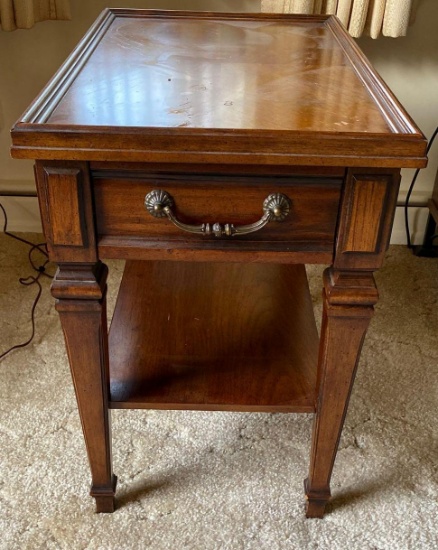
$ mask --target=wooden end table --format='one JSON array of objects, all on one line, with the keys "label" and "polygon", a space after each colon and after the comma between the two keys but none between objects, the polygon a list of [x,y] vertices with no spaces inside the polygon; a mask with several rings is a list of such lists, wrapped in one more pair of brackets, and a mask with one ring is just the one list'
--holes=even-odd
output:
[{"label": "wooden end table", "polygon": [[[110,408],[136,408],[315,413],[309,475],[305,483],[308,517],[322,517],[330,495],[329,482],[363,340],[378,296],[372,273],[380,267],[389,242],[402,167],[425,167],[425,139],[335,17],[196,13],[113,9],[105,10],[49,84],[12,130],[12,157],[36,160],[36,177],[42,220],[51,260],[59,266],[52,288],[63,328],[92,475],[91,495],[96,498],[97,512],[113,512],[116,480],[112,470]],[[105,300],[107,269],[100,258],[127,259],[127,263],[108,337]],[[324,306],[321,333],[318,338],[304,267],[304,263],[328,264],[323,283]]]}]

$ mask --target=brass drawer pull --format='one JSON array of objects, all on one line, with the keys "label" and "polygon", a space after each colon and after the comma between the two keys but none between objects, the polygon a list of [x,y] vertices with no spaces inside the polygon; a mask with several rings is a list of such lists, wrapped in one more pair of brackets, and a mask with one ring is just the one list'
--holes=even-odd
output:
[{"label": "brass drawer pull", "polygon": [[259,220],[252,224],[244,225],[237,227],[232,224],[208,223],[204,223],[200,225],[192,225],[183,223],[178,220],[173,213],[172,209],[174,202],[172,197],[165,190],[153,190],[145,196],[144,206],[152,216],[159,218],[166,217],[177,227],[187,232],[208,235],[214,234],[217,237],[249,234],[259,230],[271,221],[281,222],[288,216],[291,206],[291,201],[286,195],[279,193],[272,193],[263,201],[263,215]]}]

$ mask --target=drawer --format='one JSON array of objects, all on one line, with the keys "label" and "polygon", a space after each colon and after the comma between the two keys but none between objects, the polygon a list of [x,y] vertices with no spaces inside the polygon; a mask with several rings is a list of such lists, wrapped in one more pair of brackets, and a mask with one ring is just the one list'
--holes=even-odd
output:
[{"label": "drawer", "polygon": [[[93,179],[94,196],[98,236],[143,238],[149,241],[192,242],[207,241],[210,247],[213,242],[224,241],[309,243],[326,244],[333,243],[337,219],[342,182],[341,178],[229,176],[193,176],[167,175],[151,176],[125,175],[118,177],[101,174]],[[193,234],[178,227],[166,217],[155,218],[145,207],[145,198],[152,190],[163,190],[172,198],[171,209],[175,219],[182,223],[197,226],[208,223],[212,229],[213,224],[233,224],[236,229],[260,221],[264,213],[263,206],[267,196],[281,193],[287,197],[289,211],[283,221],[270,221],[262,228],[248,234],[217,237],[213,234]]]}]

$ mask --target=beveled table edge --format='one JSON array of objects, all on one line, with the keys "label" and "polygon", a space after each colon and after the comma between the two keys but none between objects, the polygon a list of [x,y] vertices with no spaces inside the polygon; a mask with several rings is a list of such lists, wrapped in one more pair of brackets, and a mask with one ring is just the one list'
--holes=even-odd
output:
[{"label": "beveled table edge", "polygon": [[[179,162],[183,156],[185,162],[211,162],[239,164],[246,162],[248,154],[254,155],[254,162],[264,164],[375,166],[422,168],[427,165],[426,152],[427,140],[377,73],[335,16],[316,16],[289,14],[267,14],[225,13],[107,8],[101,14],[48,84],[11,130],[12,140],[11,154],[13,158],[83,160],[100,160],[110,154],[114,160],[159,162],[165,158],[168,162]],[[379,108],[392,131],[380,134],[275,130],[201,128],[74,126],[65,126],[46,122],[116,17],[165,18],[170,16],[176,18],[242,20],[291,20],[303,22],[310,20],[319,22],[330,29],[362,83]],[[347,141],[349,152],[345,154]],[[179,158],[172,160],[172,154]]]}]

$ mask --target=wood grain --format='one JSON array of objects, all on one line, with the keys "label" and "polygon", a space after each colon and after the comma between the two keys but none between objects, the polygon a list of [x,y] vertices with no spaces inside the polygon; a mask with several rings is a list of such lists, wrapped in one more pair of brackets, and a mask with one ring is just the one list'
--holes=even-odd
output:
[{"label": "wood grain", "polygon": [[189,262],[215,262],[267,263],[290,264],[332,264],[334,253],[332,243],[328,242],[300,242],[276,241],[278,242],[239,241],[239,246],[235,243],[226,241],[217,242],[213,241],[196,242],[156,240],[150,241],[144,238],[109,236],[99,238],[98,250],[101,257],[109,259],[174,261]]},{"label": "wood grain", "polygon": [[82,265],[76,278],[76,268],[70,265],[64,272],[62,265],[52,284],[52,294],[57,298],[56,307],[60,317],[68,355],[92,476],[91,495],[96,498],[96,512],[113,512],[116,479],[112,471],[110,413],[108,407],[108,345],[107,341],[106,290],[107,267],[101,264],[97,266],[90,264],[87,271]]},{"label": "wood grain", "polygon": [[318,335],[316,330],[304,267],[255,264],[197,264],[165,262],[132,262],[127,262],[111,327],[109,341],[110,351],[111,407],[254,411],[301,412],[314,410]]},{"label": "wood grain", "polygon": [[96,239],[90,177],[88,164],[83,162],[72,162],[47,161],[35,163],[35,172],[42,224],[51,261],[63,263],[68,262],[79,262],[88,263],[97,261]]},{"label": "wood grain", "polygon": [[375,252],[379,241],[379,235],[381,227],[381,213],[384,209],[384,204],[386,197],[388,188],[386,179],[367,179],[364,177],[359,181],[355,181],[351,207],[349,224],[347,229],[344,247],[344,252]]},{"label": "wood grain", "polygon": [[326,270],[324,279],[325,283],[322,324],[320,342],[317,393],[317,408],[314,422],[309,476],[305,482],[305,490],[307,498],[307,517],[318,518],[323,517],[326,505],[330,497],[330,480],[357,368],[364,337],[373,313],[373,306],[377,301],[378,295],[372,274],[335,273],[331,270]]},{"label": "wood grain", "polygon": [[50,225],[52,236],[52,241],[55,246],[84,246],[84,236],[82,231],[81,196],[82,187],[80,179],[81,171],[74,169],[61,169],[53,170],[46,167],[47,194],[50,216]]},{"label": "wood grain", "polygon": [[371,271],[380,268],[383,263],[385,254],[388,249],[395,212],[400,181],[400,171],[383,168],[379,170],[364,168],[358,169],[352,168],[348,170],[343,189],[339,214],[339,222],[336,240],[334,265],[336,269],[357,270]]},{"label": "wood grain", "polygon": [[104,13],[39,97],[12,130],[12,155],[17,158],[79,160],[134,162],[177,162],[231,164],[247,164],[249,152],[258,164],[284,165],[421,167],[425,165],[426,139],[372,68],[343,28],[332,18],[258,14],[246,15],[114,9]]},{"label": "wood grain", "polygon": [[[229,14],[106,9],[49,84],[12,129],[12,157],[36,159],[36,179],[41,212],[50,258],[60,265],[52,288],[63,327],[88,452],[98,512],[114,510],[115,477],[111,466],[109,408],[159,408],[287,412],[316,412],[309,475],[306,485],[309,517],[321,517],[330,496],[330,479],[364,335],[378,297],[372,273],[381,266],[389,242],[402,167],[418,168],[426,166],[426,139],[335,18],[271,14]],[[286,192],[292,201],[291,217],[281,224],[268,224],[261,232],[238,239],[206,239],[179,233],[168,221],[151,219],[143,207],[144,195],[157,186],[172,193],[178,218],[187,223],[216,222],[246,224],[259,220],[263,199],[272,192]],[[317,359],[317,335],[304,267],[296,262],[330,263],[325,279],[323,324]],[[112,325],[108,350],[105,297],[107,272],[99,257],[128,258]]]},{"label": "wood grain", "polygon": [[207,245],[218,239],[213,236],[206,236],[187,233],[176,227],[166,218],[155,218],[143,207],[146,194],[155,189],[163,189],[173,197],[175,216],[182,222],[195,225],[206,223],[231,223],[237,226],[254,223],[263,216],[263,202],[272,193],[283,193],[291,200],[291,211],[283,222],[271,222],[261,230],[244,236],[236,236],[227,240],[238,248],[241,242],[256,241],[261,244],[265,241],[281,241],[290,244],[294,242],[327,243],[328,247],[333,247],[342,181],[338,179],[245,176],[191,176],[182,174],[152,177],[148,175],[126,173],[124,177],[110,178],[103,176],[94,178],[93,192],[97,215],[97,232],[100,237],[116,235],[122,237],[147,237],[148,241],[152,240],[195,242],[203,241]]},{"label": "wood grain", "polygon": [[[229,20],[219,15],[208,17],[174,17],[171,13],[164,19],[151,16],[132,18],[127,15],[115,18],[60,102],[54,108],[45,122],[50,125],[65,124],[72,125],[183,128],[208,128],[340,132],[361,132],[366,125],[369,132],[377,134],[390,131],[388,122],[365,86],[358,86],[359,80],[351,63],[345,63],[345,55],[332,33],[321,20],[317,21],[295,19],[292,31],[290,20],[265,21],[260,26],[244,19]],[[144,104],[154,108],[145,109]]]}]

